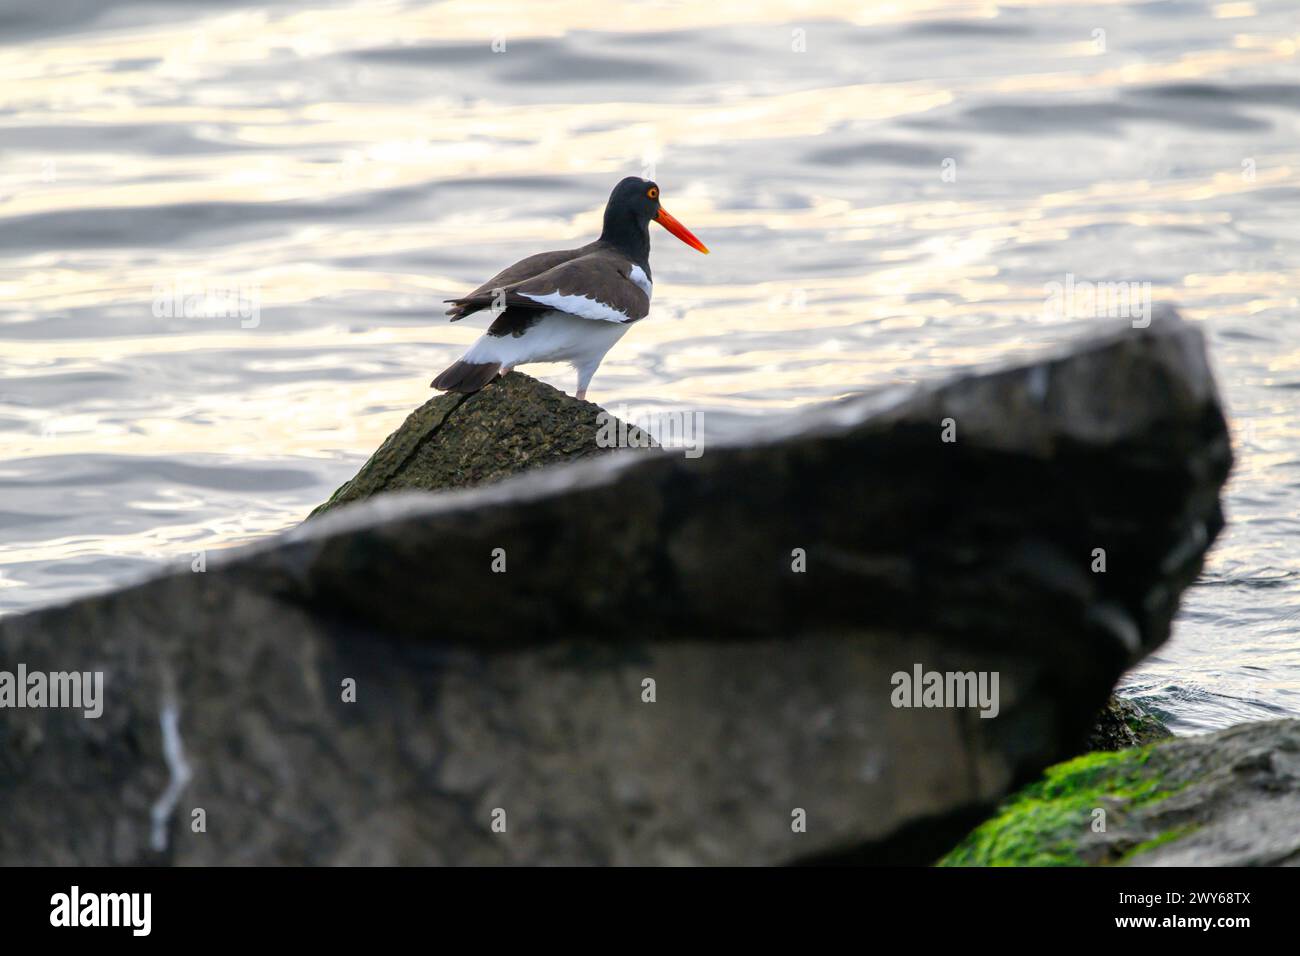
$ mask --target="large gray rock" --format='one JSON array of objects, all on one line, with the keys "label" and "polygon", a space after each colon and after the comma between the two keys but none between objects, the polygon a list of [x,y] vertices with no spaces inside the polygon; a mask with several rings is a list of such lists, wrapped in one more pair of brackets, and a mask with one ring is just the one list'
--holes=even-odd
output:
[{"label": "large gray rock", "polygon": [[[855,398],[766,427],[760,436],[689,459],[667,450],[608,455],[463,492],[388,494],[320,516],[286,535],[210,559],[205,573],[180,572],[124,591],[0,621],[0,659],[36,670],[103,670],[107,676],[105,713],[95,721],[66,710],[11,710],[0,724],[0,863],[773,863],[813,859],[924,862],[938,857],[1012,789],[1079,748],[1119,672],[1165,640],[1178,600],[1222,523],[1218,495],[1231,459],[1225,426],[1198,330],[1165,316],[1146,330],[1120,329],[1025,367]],[[983,720],[974,710],[891,707],[892,674],[925,669],[999,673],[999,715]],[[190,829],[197,808],[206,812],[206,833]],[[1092,571],[1097,548],[1105,550],[1106,572]],[[356,702],[341,699],[345,682],[356,681]]]}]

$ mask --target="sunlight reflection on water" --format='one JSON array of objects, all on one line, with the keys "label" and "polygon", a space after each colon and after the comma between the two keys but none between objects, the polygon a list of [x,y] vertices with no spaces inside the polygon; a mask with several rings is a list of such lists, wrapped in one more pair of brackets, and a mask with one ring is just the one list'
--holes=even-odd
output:
[{"label": "sunlight reflection on water", "polygon": [[[706,260],[656,235],[653,312],[606,359],[591,392],[604,405],[701,410],[713,436],[736,434],[771,414],[853,392],[1030,354],[1059,338],[1070,318],[1044,315],[1044,285],[1067,276],[1142,281],[1205,327],[1235,424],[1238,463],[1227,498],[1231,525],[1187,601],[1173,640],[1126,683],[1186,731],[1300,710],[1300,575],[1296,560],[1300,371],[1295,205],[1300,189],[1296,20],[1291,4],[922,2],[894,5],[740,3],[360,3],[149,6],[58,0],[0,23],[0,611],[13,611],[122,582],[195,551],[252,539],[295,523],[334,489],[428,392],[428,382],[477,332],[445,323],[440,302],[526,253],[586,242],[616,178],[649,172],[662,183],[666,205],[714,249]],[[154,286],[182,281],[255,289],[260,313],[255,329],[230,316],[155,315]],[[571,390],[568,370],[540,366],[540,376]]]}]

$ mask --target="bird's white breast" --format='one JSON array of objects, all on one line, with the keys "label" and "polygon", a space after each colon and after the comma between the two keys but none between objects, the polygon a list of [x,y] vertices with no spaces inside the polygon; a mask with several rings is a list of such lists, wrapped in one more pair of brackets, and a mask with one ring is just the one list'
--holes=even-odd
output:
[{"label": "bird's white breast", "polygon": [[553,311],[546,313],[521,335],[490,336],[485,334],[466,353],[465,360],[472,363],[497,362],[509,367],[534,362],[568,362],[579,368],[598,362],[631,326],[623,323],[594,322],[562,311]]}]

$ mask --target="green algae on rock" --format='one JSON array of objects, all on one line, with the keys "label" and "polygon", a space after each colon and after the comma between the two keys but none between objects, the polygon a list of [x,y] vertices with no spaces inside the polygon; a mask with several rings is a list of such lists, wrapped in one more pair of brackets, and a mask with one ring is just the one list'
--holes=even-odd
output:
[{"label": "green algae on rock", "polygon": [[938,862],[945,866],[1210,865],[1214,866],[1275,865],[1300,861],[1300,720],[1239,725],[1210,735],[1178,739],[1112,753],[1091,753],[1049,768],[1044,777],[1004,802],[996,816],[980,825]]},{"label": "green algae on rock", "polygon": [[[512,372],[471,396],[451,393],[437,395],[411,413],[398,430],[388,437],[357,474],[308,516],[313,517],[340,506],[387,491],[453,489],[487,484],[542,466],[575,461],[615,450],[596,441],[605,414],[599,406],[573,398],[549,385],[518,372]],[[633,425],[623,425],[631,447],[653,447],[654,440]]]},{"label": "green algae on rock", "polygon": [[940,861],[940,865],[1011,866],[1079,866],[1088,863],[1080,854],[1081,834],[1091,829],[1097,808],[1109,812],[1119,806],[1130,806],[1163,796],[1158,780],[1143,773],[1150,756],[1149,747],[1134,750],[1086,754],[1048,769],[1043,779],[1022,790],[1005,803],[995,817],[980,826]]}]

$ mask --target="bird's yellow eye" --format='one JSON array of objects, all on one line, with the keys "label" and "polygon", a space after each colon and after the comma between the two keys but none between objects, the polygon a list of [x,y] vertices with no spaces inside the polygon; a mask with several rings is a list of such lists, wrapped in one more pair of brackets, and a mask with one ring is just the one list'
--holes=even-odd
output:
[{"label": "bird's yellow eye", "polygon": [[657,199],[659,195],[659,191],[657,187],[651,187],[647,192],[648,198],[653,199]]}]

